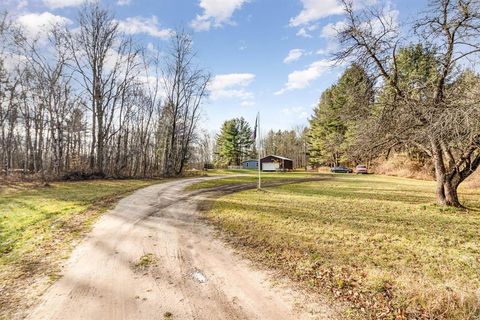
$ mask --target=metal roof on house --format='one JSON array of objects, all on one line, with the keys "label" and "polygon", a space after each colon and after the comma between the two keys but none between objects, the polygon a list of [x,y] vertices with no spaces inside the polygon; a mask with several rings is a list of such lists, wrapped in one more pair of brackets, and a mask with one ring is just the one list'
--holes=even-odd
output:
[{"label": "metal roof on house", "polygon": [[262,160],[266,158],[271,157],[279,158],[279,159],[292,161],[294,160],[285,157],[274,155],[268,155],[260,159]]},{"label": "metal roof on house", "polygon": [[250,160],[246,160],[242,161],[242,163],[256,161],[254,162],[258,162],[258,160],[256,159],[248,159]]}]

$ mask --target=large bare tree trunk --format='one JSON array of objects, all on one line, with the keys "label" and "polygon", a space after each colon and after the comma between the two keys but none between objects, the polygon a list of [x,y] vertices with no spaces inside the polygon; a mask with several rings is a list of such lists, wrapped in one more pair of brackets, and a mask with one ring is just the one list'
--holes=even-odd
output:
[{"label": "large bare tree trunk", "polygon": [[458,193],[457,191],[460,181],[458,174],[450,174],[446,173],[451,169],[446,167],[446,162],[444,156],[444,150],[441,149],[439,142],[432,138],[433,157],[436,177],[436,195],[437,203],[441,205],[451,206],[458,207],[462,207],[458,197]]},{"label": "large bare tree trunk", "polygon": [[460,202],[458,196],[457,190],[458,188],[458,184],[453,180],[455,179],[446,179],[445,184],[444,182],[445,198],[445,203],[447,206],[451,206],[459,208],[463,207]]}]

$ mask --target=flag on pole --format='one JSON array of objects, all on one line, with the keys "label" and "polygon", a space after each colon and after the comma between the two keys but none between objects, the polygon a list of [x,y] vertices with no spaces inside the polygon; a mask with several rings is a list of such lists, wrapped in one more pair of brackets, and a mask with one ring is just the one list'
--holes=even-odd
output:
[{"label": "flag on pole", "polygon": [[252,135],[252,140],[256,141],[257,136],[258,120],[258,113],[255,121],[254,129]]}]

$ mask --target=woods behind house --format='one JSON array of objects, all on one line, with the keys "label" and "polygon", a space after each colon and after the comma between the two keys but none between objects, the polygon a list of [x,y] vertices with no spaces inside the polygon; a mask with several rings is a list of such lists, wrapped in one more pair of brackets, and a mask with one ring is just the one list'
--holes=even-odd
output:
[{"label": "woods behind house", "polygon": [[125,177],[171,176],[182,174],[191,155],[196,138],[200,109],[206,95],[209,75],[196,64],[195,53],[190,35],[181,31],[172,32],[168,51],[162,52],[151,46],[145,47],[135,39],[121,32],[113,14],[96,2],[87,2],[79,11],[77,21],[79,27],[71,30],[59,25],[52,25],[44,37],[32,39],[18,26],[14,24],[7,13],[2,14],[0,24],[0,156],[3,174],[11,174],[13,169],[46,178],[57,178],[67,174]]},{"label": "woods behind house", "polygon": [[242,117],[228,120],[223,123],[220,133],[216,135],[214,143],[210,143],[211,152],[213,153],[212,159],[215,165],[219,167],[234,166],[240,166],[244,160],[258,159],[259,153],[261,158],[267,155],[282,155],[293,160],[295,168],[306,168],[307,164],[307,154],[306,135],[307,129],[303,126],[298,126],[294,129],[290,130],[268,130],[264,136],[259,132],[255,135],[252,129],[246,120]]}]

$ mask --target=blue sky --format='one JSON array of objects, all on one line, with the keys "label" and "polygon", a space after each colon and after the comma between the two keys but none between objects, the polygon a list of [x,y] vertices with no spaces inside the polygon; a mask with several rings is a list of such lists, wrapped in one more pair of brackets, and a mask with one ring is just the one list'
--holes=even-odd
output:
[{"label": "blue sky", "polygon": [[[336,0],[100,0],[113,10],[124,31],[133,34],[143,42],[164,48],[168,45],[169,30],[180,28],[192,33],[200,64],[213,75],[210,99],[205,103],[203,127],[212,131],[218,130],[224,120],[242,115],[253,124],[257,111],[262,112],[262,131],[270,129],[289,129],[297,125],[305,125],[322,91],[329,87],[341,75],[342,67],[333,67],[329,57],[336,47],[331,26],[341,22],[340,5]],[[73,26],[78,7],[83,0],[0,0],[0,8],[9,10],[15,18],[34,34],[45,24],[51,21],[68,23]],[[396,15],[399,23],[411,19],[426,6],[426,0],[402,0],[392,1],[368,0],[356,0],[359,7],[375,3],[385,5],[389,13]]]}]

